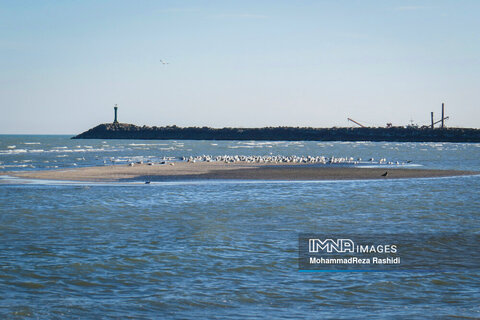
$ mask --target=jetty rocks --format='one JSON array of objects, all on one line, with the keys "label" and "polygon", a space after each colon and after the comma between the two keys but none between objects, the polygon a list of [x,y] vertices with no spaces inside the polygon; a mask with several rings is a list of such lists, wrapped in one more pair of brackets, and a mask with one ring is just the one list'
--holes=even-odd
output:
[{"label": "jetty rocks", "polygon": [[99,125],[72,138],[73,139],[134,139],[157,140],[255,140],[278,141],[384,141],[407,142],[480,142],[480,129],[466,128],[438,128],[394,127],[387,128],[381,127],[365,127],[353,128],[341,127],[323,128],[301,127],[275,127],[253,128],[224,128],[167,126],[161,127],[140,126],[122,123],[108,123]]}]

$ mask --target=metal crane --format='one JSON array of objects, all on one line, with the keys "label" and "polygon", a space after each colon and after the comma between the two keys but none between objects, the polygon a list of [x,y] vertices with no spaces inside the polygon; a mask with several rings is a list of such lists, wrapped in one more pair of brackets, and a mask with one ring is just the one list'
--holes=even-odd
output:
[{"label": "metal crane", "polygon": [[347,118],[347,120],[352,122],[363,128],[367,127],[358,122],[350,118]]},{"label": "metal crane", "polygon": [[441,119],[433,123],[433,126],[436,124],[440,123],[445,120],[448,120],[449,118],[449,116],[445,117],[444,116],[443,120]]}]

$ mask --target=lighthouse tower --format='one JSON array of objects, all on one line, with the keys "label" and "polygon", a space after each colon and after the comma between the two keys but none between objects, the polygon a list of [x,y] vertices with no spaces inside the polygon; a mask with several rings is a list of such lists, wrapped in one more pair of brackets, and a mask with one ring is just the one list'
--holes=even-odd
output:
[{"label": "lighthouse tower", "polygon": [[114,109],[114,119],[113,124],[118,124],[117,117],[117,111],[118,109],[117,104],[115,104]]}]

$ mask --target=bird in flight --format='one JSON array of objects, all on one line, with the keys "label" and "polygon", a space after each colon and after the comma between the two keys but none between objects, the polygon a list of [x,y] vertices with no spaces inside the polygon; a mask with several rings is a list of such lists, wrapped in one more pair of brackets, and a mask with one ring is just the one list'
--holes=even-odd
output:
[{"label": "bird in flight", "polygon": [[160,61],[163,65],[166,65],[170,63],[163,60],[161,58]]}]

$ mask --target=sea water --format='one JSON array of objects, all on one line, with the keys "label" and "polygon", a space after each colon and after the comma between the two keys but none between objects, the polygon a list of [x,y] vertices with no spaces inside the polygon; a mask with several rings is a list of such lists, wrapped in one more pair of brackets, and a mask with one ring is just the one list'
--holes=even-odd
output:
[{"label": "sea water", "polygon": [[[197,155],[305,155],[385,159],[423,168],[469,170],[480,170],[480,144],[367,142],[143,141],[121,140],[70,140],[68,136],[0,136],[0,228],[0,317],[10,319],[182,318],[215,318],[224,319],[267,318],[396,318],[480,317],[480,268],[414,272],[335,272],[305,273],[298,270],[298,235],[302,233],[331,234],[367,234],[390,233],[412,235],[421,233],[440,234],[480,234],[480,176],[419,179],[303,182],[271,181],[213,181],[155,182],[149,185],[134,183],[69,183],[13,180],[3,175],[9,170],[43,170],[98,165],[124,164],[130,161],[160,161],[164,158]],[[472,244],[471,258],[478,258],[477,246]]]}]

